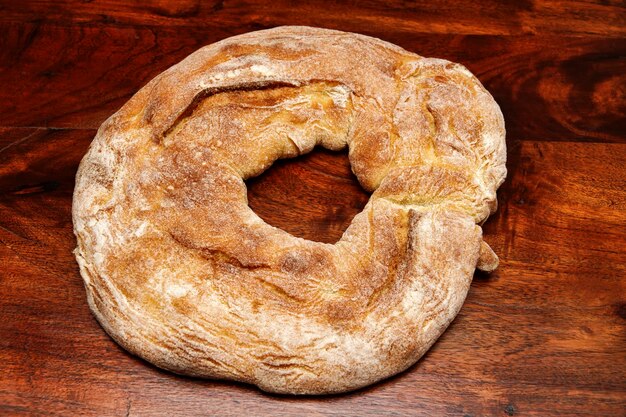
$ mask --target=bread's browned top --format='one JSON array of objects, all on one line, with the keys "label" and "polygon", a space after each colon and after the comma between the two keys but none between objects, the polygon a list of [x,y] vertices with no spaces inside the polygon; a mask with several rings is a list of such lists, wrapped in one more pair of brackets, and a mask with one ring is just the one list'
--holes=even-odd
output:
[{"label": "bread's browned top", "polygon": [[[495,268],[498,260],[481,238],[480,224],[496,206],[496,190],[506,176],[503,118],[495,101],[464,67],[444,60],[423,58],[382,41],[360,35],[303,27],[285,27],[242,35],[202,48],[146,85],[123,108],[103,124],[79,170],[73,208],[78,258],[92,311],[112,337],[129,350],[162,367],[185,374],[242,380],[274,392],[311,393],[339,392],[357,388],[406,369],[422,355],[453,319],[465,298],[476,264],[487,270]],[[265,223],[247,206],[244,179],[260,174],[277,159],[308,153],[316,144],[333,150],[349,146],[352,169],[364,188],[373,192],[371,200],[335,245],[303,240]]]}]

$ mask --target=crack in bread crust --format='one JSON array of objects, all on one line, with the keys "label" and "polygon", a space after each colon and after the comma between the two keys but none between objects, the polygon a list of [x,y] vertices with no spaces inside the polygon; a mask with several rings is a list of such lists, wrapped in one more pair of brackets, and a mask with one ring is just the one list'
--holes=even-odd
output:
[{"label": "crack in bread crust", "polygon": [[[498,264],[497,256],[482,240],[481,224],[495,208],[496,191],[506,176],[504,119],[495,101],[466,68],[448,61],[422,57],[385,42],[361,35],[304,27],[283,27],[236,36],[203,48],[152,80],[102,125],[78,171],[73,207],[76,253],[91,310],[108,333],[126,349],[163,368],[187,375],[239,380],[277,393],[320,394],[354,390],[402,371],[417,361],[442,333],[460,310],[476,267],[492,271]],[[337,150],[348,146],[351,168],[364,188],[373,192],[368,203],[335,245],[299,239],[262,221],[248,206],[244,179],[263,173],[276,159],[302,155],[317,146]]]}]

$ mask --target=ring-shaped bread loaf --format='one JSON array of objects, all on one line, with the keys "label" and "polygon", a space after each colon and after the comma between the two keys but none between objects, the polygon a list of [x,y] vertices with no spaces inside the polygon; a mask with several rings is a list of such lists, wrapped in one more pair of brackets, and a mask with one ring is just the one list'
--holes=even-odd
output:
[{"label": "ring-shaped bread loaf", "polygon": [[[316,394],[342,392],[362,387],[404,370],[418,360],[453,320],[465,298],[476,267],[490,271],[497,266],[497,258],[483,240],[480,225],[496,207],[496,191],[506,176],[505,128],[499,106],[473,75],[461,65],[439,59],[424,58],[378,39],[356,34],[305,27],[282,27],[236,36],[202,48],[151,81],[102,125],[79,169],[73,203],[73,218],[77,244],[76,254],[91,310],[111,337],[129,351],[165,369],[182,374],[247,382],[276,393]],[[294,157],[310,151],[317,145],[336,151],[347,146],[353,172],[372,197],[335,245],[300,239],[265,223],[248,207],[245,180],[264,172],[276,159]]]}]

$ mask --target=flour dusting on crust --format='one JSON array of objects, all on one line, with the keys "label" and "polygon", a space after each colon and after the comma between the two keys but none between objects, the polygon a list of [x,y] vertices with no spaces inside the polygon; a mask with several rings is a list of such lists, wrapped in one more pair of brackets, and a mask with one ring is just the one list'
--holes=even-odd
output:
[{"label": "flour dusting on crust", "polygon": [[[73,203],[74,228],[78,244],[75,251],[91,309],[106,331],[122,346],[158,366],[182,374],[243,381],[275,393],[320,394],[354,390],[400,372],[418,360],[453,320],[465,299],[476,266],[489,271],[497,266],[497,257],[483,241],[480,225],[496,207],[496,191],[506,176],[505,128],[500,108],[476,78],[462,66],[445,60],[425,58],[375,38],[330,30],[301,27],[282,27],[233,37],[202,48],[154,79],[102,125],[79,169]],[[335,245],[303,240],[265,223],[248,207],[244,179],[263,173],[276,159],[301,155],[319,146],[337,150],[348,146],[352,168],[362,186],[373,193],[368,203]]]}]

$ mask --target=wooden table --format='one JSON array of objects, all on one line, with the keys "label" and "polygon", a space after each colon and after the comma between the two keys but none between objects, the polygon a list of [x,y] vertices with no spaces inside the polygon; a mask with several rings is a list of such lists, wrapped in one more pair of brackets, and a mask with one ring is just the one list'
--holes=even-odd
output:
[{"label": "wooden table", "polygon": [[[275,1],[266,3],[254,0],[181,1],[151,0],[127,4],[123,0],[69,1],[0,0],[0,415],[341,415],[535,415],[626,416],[626,11],[621,2],[473,1],[374,2]],[[507,126],[509,176],[499,193],[499,211],[484,225],[485,238],[501,258],[500,268],[490,275],[476,273],[467,301],[454,323],[424,358],[405,373],[349,395],[300,398],[267,395],[250,386],[180,377],[160,370],[126,353],[107,337],[91,315],[72,251],[75,245],[71,220],[71,203],[75,171],[98,126],[146,82],[199,47],[235,34],[283,24],[304,24],[359,32],[385,39],[417,53],[461,62],[474,72],[501,105]],[[335,242],[368,198],[351,174],[346,154],[316,151],[305,157],[280,163],[248,183],[250,206],[268,222],[304,238]]]}]

